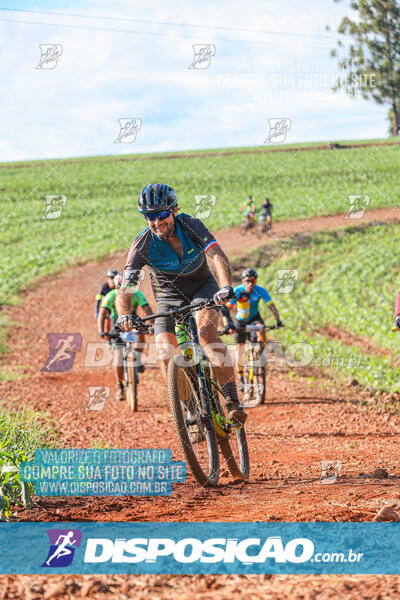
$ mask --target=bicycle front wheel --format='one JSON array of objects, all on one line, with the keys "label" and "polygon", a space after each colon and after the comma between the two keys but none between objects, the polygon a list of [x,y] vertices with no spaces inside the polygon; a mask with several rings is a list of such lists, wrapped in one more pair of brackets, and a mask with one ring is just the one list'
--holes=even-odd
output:
[{"label": "bicycle front wheel", "polygon": [[255,369],[254,392],[254,398],[255,404],[252,406],[256,406],[265,402],[265,366],[256,366]]},{"label": "bicycle front wheel", "polygon": [[136,412],[138,409],[138,393],[137,389],[138,385],[138,377],[136,368],[133,363],[134,357],[130,356],[128,359],[127,370],[126,368],[127,376],[127,383],[126,381],[128,396],[128,403],[130,407],[131,411]]},{"label": "bicycle front wheel", "polygon": [[[249,478],[250,466],[248,448],[246,435],[244,426],[237,427],[233,426],[225,427],[225,433],[219,427],[217,430],[217,437],[221,452],[232,476],[237,479],[245,479]],[[213,403],[214,417],[220,423],[229,423],[224,397],[219,391],[215,383],[215,378],[212,371],[207,368],[206,375],[213,394]]]},{"label": "bicycle front wheel", "polygon": [[219,455],[216,435],[212,421],[208,422],[203,418],[196,371],[193,367],[187,367],[181,366],[182,360],[182,355],[175,355],[169,360],[167,372],[167,383],[168,395],[173,421],[182,451],[195,478],[200,485],[206,486],[217,485],[219,478]]},{"label": "bicycle front wheel", "polygon": [[253,408],[259,404],[259,399],[256,393],[256,369],[254,359],[254,345],[249,341],[246,351],[243,370],[243,380],[244,384],[242,404],[246,408]]}]

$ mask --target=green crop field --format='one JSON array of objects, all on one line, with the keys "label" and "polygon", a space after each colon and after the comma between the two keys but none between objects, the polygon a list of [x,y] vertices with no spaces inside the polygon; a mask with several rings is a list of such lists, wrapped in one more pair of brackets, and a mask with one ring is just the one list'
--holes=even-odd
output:
[{"label": "green crop field", "polygon": [[[394,304],[400,282],[400,260],[398,254],[400,230],[397,224],[370,225],[361,230],[350,228],[336,232],[322,232],[270,248],[270,257],[258,250],[245,264],[258,264],[259,284],[267,286],[286,326],[276,334],[284,347],[301,342],[307,344],[305,359],[311,358],[310,364],[335,369],[342,381],[351,378],[372,389],[393,392],[400,392],[400,334],[391,332],[394,316]],[[293,291],[286,293],[277,293],[278,277],[277,270],[297,270],[298,278]],[[346,344],[325,333],[328,325],[348,334]],[[374,345],[370,348],[365,348],[362,338],[367,338]],[[265,307],[262,314],[272,314]],[[297,356],[300,365],[302,356],[301,352]],[[269,267],[263,267],[267,261]]]},{"label": "green crop field", "polygon": [[[215,194],[216,203],[206,223],[212,231],[240,223],[239,205],[250,192],[258,204],[267,193],[274,203],[274,218],[278,220],[347,212],[349,194],[367,194],[370,198],[370,208],[398,206],[400,197],[399,145],[339,150],[312,150],[304,152],[261,153],[241,154],[237,148],[232,155],[169,158],[164,160],[160,155],[123,161],[100,157],[87,160],[45,161],[22,167],[11,165],[1,169],[1,239],[3,250],[1,255],[0,304],[9,304],[16,301],[19,288],[46,274],[53,273],[77,259],[97,259],[117,250],[128,248],[132,240],[145,226],[144,220],[136,211],[136,198],[142,186],[155,181],[167,182],[176,188],[182,211],[194,214],[196,194]],[[274,293],[277,269],[295,269],[299,271],[299,279],[293,293],[273,295],[287,327],[277,335],[285,346],[302,342],[309,344],[314,361],[335,358],[337,375],[343,379],[351,377],[373,389],[400,392],[400,375],[398,353],[400,338],[390,331],[399,267],[396,252],[400,239],[396,225],[333,233],[326,232],[314,235],[311,240],[295,240],[270,246],[272,261],[268,268],[261,268],[261,278]],[[324,329],[329,323],[355,336],[364,336],[388,353],[386,357],[375,353],[367,355],[361,344],[349,346],[324,334]],[[58,219],[44,219],[46,194],[66,196],[66,203]],[[262,265],[266,265],[266,251],[254,260]],[[0,338],[4,335],[6,320],[0,320]],[[7,349],[0,340],[0,351]]]},{"label": "green crop field", "polygon": [[[111,161],[101,157],[85,161],[45,161],[22,167],[12,165],[1,169],[1,239],[3,250],[0,260],[0,304],[15,302],[17,290],[39,276],[51,273],[79,258],[96,259],[118,249],[126,248],[145,225],[135,208],[136,198],[143,185],[158,181],[167,182],[177,189],[182,210],[194,214],[195,194],[215,194],[216,204],[206,224],[213,229],[237,225],[240,221],[238,206],[250,192],[258,205],[267,193],[273,200],[275,219],[282,219],[321,215],[348,211],[348,194],[369,194],[371,208],[399,205],[400,195],[399,145],[378,147],[298,152],[241,154],[237,148],[231,156],[204,156],[192,158],[161,159],[159,154],[146,160]],[[46,194],[66,195],[67,201],[59,219],[43,219]]]}]

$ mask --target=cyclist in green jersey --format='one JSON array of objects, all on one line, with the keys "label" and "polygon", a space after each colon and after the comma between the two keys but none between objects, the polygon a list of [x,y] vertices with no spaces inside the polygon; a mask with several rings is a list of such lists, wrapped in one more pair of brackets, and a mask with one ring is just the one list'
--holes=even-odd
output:
[{"label": "cyclist in green jersey", "polygon": [[241,205],[239,210],[242,212],[244,211],[244,215],[248,220],[249,224],[255,224],[255,217],[256,207],[251,195],[250,194],[247,198],[246,202]]},{"label": "cyclist in green jersey", "polygon": [[[122,275],[118,274],[114,278],[114,288],[103,298],[98,319],[98,330],[99,334],[103,339],[110,340],[110,334],[114,335],[117,333],[114,327],[114,324],[118,317],[115,306],[115,302],[117,294],[122,282]],[[125,396],[125,390],[123,381],[124,373],[122,362],[122,351],[124,343],[121,339],[113,337],[111,342],[115,356],[113,363],[115,367],[116,376],[118,384],[118,390],[115,398],[120,401],[124,400]],[[132,315],[136,316],[137,312],[142,317],[152,314],[149,304],[143,293],[139,291],[135,291],[132,296]],[[143,351],[144,334],[136,334],[138,347],[136,349],[139,354]],[[144,372],[144,365],[139,363],[138,368],[139,372]],[[110,331],[106,331],[110,317],[112,324]]]}]

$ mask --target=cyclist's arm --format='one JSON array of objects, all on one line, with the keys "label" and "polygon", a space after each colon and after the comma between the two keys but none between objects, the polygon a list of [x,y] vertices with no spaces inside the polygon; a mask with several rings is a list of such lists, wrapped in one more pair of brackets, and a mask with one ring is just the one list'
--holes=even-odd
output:
[{"label": "cyclist's arm", "polygon": [[230,329],[234,329],[235,327],[228,306],[230,305],[223,305],[221,308],[221,312],[223,319],[223,323],[225,327],[229,327]]},{"label": "cyclist's arm", "polygon": [[[153,313],[148,303],[147,305],[139,305],[137,308],[137,313],[139,317],[144,317],[149,316]],[[154,321],[152,320],[148,321],[150,322]]]},{"label": "cyclist's arm", "polygon": [[100,333],[106,331],[108,334],[110,327],[110,318],[109,320],[110,311],[109,309],[105,307],[101,307],[100,310],[97,323],[98,323],[98,331],[99,335]]},{"label": "cyclist's arm", "polygon": [[207,256],[213,260],[215,267],[217,277],[220,287],[232,286],[232,275],[229,260],[224,252],[221,247],[217,244],[216,244],[209,248]]},{"label": "cyclist's arm", "polygon": [[100,305],[103,299],[107,294],[110,290],[108,284],[104,283],[98,294],[96,295],[95,308],[95,317],[98,318]]},{"label": "cyclist's arm", "polygon": [[95,318],[98,318],[99,314],[99,310],[100,304],[103,298],[104,297],[100,294],[98,294],[96,295],[95,304]]},{"label": "cyclist's arm", "polygon": [[258,290],[265,304],[266,304],[273,314],[277,322],[280,320],[279,317],[279,313],[276,307],[273,302],[271,297],[268,291],[264,288],[258,288]]},{"label": "cyclist's arm", "polygon": [[132,310],[132,297],[142,269],[147,263],[147,256],[151,241],[151,237],[147,229],[135,239],[129,250],[126,264],[123,275],[123,280],[122,285],[116,296],[116,309],[118,316],[131,314]]},{"label": "cyclist's arm", "polygon": [[279,315],[279,313],[276,307],[272,301],[268,302],[270,303],[267,303],[268,308],[270,309],[274,316],[277,322],[278,321],[280,320]]}]

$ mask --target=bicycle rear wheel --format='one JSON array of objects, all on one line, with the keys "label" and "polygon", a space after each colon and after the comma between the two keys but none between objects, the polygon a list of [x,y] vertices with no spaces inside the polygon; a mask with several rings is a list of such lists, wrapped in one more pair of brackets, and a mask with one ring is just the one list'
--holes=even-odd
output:
[{"label": "bicycle rear wheel", "polygon": [[252,406],[256,406],[265,402],[265,367],[261,366],[257,366],[255,369],[254,388],[254,400],[256,403]]},{"label": "bicycle rear wheel", "polygon": [[259,347],[256,352],[256,393],[260,404],[264,404],[265,400],[266,384],[266,378],[265,357],[263,357],[263,346],[259,341]]},{"label": "bicycle rear wheel", "polygon": [[[228,432],[222,432],[221,428],[216,427],[217,438],[220,449],[229,470],[232,476],[237,479],[245,479],[249,478],[250,466],[247,441],[244,425],[240,427],[230,427]],[[213,374],[208,367],[206,370],[206,377],[213,395],[213,403],[214,417],[219,422],[228,421],[225,399],[216,386],[215,379]]]},{"label": "bicycle rear wheel", "polygon": [[259,401],[255,392],[256,388],[255,381],[256,383],[256,370],[254,362],[254,348],[253,344],[249,342],[246,350],[243,369],[243,378],[244,386],[242,403],[245,408],[252,408],[258,405]]},{"label": "bicycle rear wheel", "polygon": [[127,382],[126,382],[128,394],[128,403],[130,407],[131,411],[136,412],[138,409],[138,379],[137,370],[134,365],[134,361],[135,355],[128,355],[126,373],[127,371]]},{"label": "bicycle rear wheel", "polygon": [[216,435],[212,421],[208,422],[202,418],[202,411],[196,371],[193,367],[181,367],[182,355],[175,355],[169,360],[167,372],[167,385],[169,402],[176,432],[179,440],[182,451],[195,478],[201,486],[216,485],[219,479],[219,455]]}]

